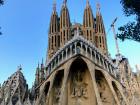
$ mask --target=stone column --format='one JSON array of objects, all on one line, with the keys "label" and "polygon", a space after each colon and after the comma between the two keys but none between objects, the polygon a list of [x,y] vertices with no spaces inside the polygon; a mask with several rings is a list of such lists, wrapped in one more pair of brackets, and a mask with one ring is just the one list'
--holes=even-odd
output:
[{"label": "stone column", "polygon": [[[114,98],[114,102],[115,101],[117,105],[120,105],[119,101],[116,94],[112,85],[112,81],[108,78],[106,77],[110,75],[108,74],[106,75],[104,75],[107,82],[107,84],[108,84]],[[106,74],[105,71],[104,74]]]},{"label": "stone column", "polygon": [[62,62],[64,59],[64,51],[62,51]]},{"label": "stone column", "polygon": [[76,42],[75,44],[74,42],[75,50],[75,56],[77,53]]},{"label": "stone column", "polygon": [[66,48],[66,61],[68,57],[67,52],[68,54],[68,48]]},{"label": "stone column", "polygon": [[100,56],[102,55],[99,55],[99,65],[102,66],[101,63],[101,57]]},{"label": "stone column", "polygon": [[87,44],[86,46],[86,57],[87,55]]},{"label": "stone column", "polygon": [[107,62],[105,62],[106,64],[106,70],[110,73]]},{"label": "stone column", "polygon": [[53,68],[52,62],[51,63],[51,72]]},{"label": "stone column", "polygon": [[104,59],[102,59],[103,63],[103,68],[105,69]]},{"label": "stone column", "polygon": [[112,71],[113,70],[115,78],[116,76],[116,71],[113,67]]},{"label": "stone column", "polygon": [[70,77],[68,77],[70,70],[70,66],[73,61],[73,59],[69,60],[70,61],[66,64],[65,68],[66,67],[64,71],[65,71],[64,76],[64,78],[61,90],[60,103],[59,105],[68,105],[67,100],[68,102],[67,98],[68,96],[67,92],[68,86],[67,88],[68,83],[67,85],[68,79]]},{"label": "stone column", "polygon": [[46,73],[45,80],[49,74],[48,72],[48,70],[49,72],[48,67],[45,68]]},{"label": "stone column", "polygon": [[103,105],[102,101],[101,100],[99,92],[95,78],[95,64],[91,63],[88,61],[87,62],[88,66],[91,76],[94,90],[97,102],[97,105]]},{"label": "stone column", "polygon": [[55,58],[55,68],[57,65],[56,59],[58,58]]},{"label": "stone column", "polygon": [[80,41],[81,45],[81,54],[83,54],[83,43],[81,42]]},{"label": "stone column", "polygon": [[72,45],[70,45],[70,58],[72,55]]},{"label": "stone column", "polygon": [[60,62],[60,60],[59,62],[60,56],[59,54],[58,57],[58,66]]},{"label": "stone column", "polygon": [[114,75],[111,67],[110,63],[108,64],[109,68],[109,69],[112,75]]},{"label": "stone column", "polygon": [[91,60],[93,59],[92,53],[92,49],[90,48]]},{"label": "stone column", "polygon": [[97,60],[96,51],[94,51],[95,59],[95,63],[97,63]]}]

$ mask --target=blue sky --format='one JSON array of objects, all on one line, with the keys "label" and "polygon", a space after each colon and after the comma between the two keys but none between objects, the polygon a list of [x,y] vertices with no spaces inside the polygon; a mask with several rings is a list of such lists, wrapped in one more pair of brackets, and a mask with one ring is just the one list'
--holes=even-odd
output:
[{"label": "blue sky", "polygon": [[[2,30],[3,34],[0,38],[0,82],[1,84],[5,80],[13,73],[17,70],[17,66],[21,64],[22,66],[24,75],[30,87],[34,81],[35,75],[35,71],[39,60],[41,63],[41,61],[43,57],[45,61],[46,56],[48,41],[48,31],[51,13],[52,13],[52,6],[53,0],[6,0],[5,5],[1,6],[0,9],[0,26],[2,27],[1,32]],[[116,33],[117,31],[117,27],[126,23],[129,21],[133,20],[134,17],[132,17],[128,18],[123,15],[122,8],[120,4],[119,0],[98,0],[100,2],[101,6],[101,10],[103,17],[106,30],[107,32],[113,20],[117,17],[119,18],[116,24]],[[140,43],[139,43],[132,41],[127,41],[123,42],[119,41],[119,45],[121,53],[126,57],[128,58],[133,69],[135,65],[136,64],[140,64],[140,55],[139,57],[140,49]],[[71,22],[77,22],[82,23],[83,19],[83,12],[86,5],[86,0],[68,0],[68,6],[70,14]],[[110,53],[113,58],[116,53],[115,44],[112,31],[110,31],[107,36],[108,46],[109,51]],[[92,8],[94,16],[96,15],[96,4],[97,0],[93,0],[89,0]],[[57,9],[59,16],[63,0],[56,0],[57,2]]]}]

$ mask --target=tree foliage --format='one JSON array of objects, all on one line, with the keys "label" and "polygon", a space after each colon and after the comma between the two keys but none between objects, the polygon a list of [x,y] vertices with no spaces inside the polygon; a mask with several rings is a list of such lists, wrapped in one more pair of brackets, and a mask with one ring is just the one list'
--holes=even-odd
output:
[{"label": "tree foliage", "polygon": [[0,0],[0,5],[3,5],[4,1],[2,0]]},{"label": "tree foliage", "polygon": [[123,42],[125,39],[129,39],[140,42],[140,0],[121,0],[121,5],[122,3],[124,13],[127,17],[130,16],[134,15],[136,16],[136,20],[131,22],[129,22],[125,25],[118,28],[120,29],[117,29],[121,32],[118,34],[118,38],[122,40]]},{"label": "tree foliage", "polygon": [[[2,32],[0,30],[0,35],[2,35]],[[1,30],[1,26],[0,28]]]},{"label": "tree foliage", "polygon": [[[4,1],[2,0],[0,0],[0,6],[4,4]],[[2,35],[2,32],[0,30],[0,35]],[[1,30],[1,26],[0,28]]]}]

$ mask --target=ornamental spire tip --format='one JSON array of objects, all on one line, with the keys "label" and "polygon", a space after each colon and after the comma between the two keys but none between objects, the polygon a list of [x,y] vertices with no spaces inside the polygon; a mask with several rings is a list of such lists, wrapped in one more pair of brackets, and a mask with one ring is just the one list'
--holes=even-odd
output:
[{"label": "ornamental spire tip", "polygon": [[96,5],[97,13],[98,14],[100,14],[100,3],[98,1]]},{"label": "ornamental spire tip", "polygon": [[64,0],[63,3],[64,6],[66,6],[67,0]]},{"label": "ornamental spire tip", "polygon": [[53,11],[56,11],[56,0],[54,0],[53,3]]},{"label": "ornamental spire tip", "polygon": [[86,5],[88,8],[89,4],[89,0],[86,0]]}]

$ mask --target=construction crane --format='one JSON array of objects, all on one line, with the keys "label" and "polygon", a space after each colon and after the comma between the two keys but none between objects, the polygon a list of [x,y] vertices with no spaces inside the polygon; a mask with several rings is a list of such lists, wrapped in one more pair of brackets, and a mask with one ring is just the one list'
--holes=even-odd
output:
[{"label": "construction crane", "polygon": [[113,22],[112,21],[111,27],[113,31],[115,41],[117,53],[118,56],[120,53],[119,48],[117,40],[117,36],[115,30],[115,24],[118,18],[116,17]]}]

